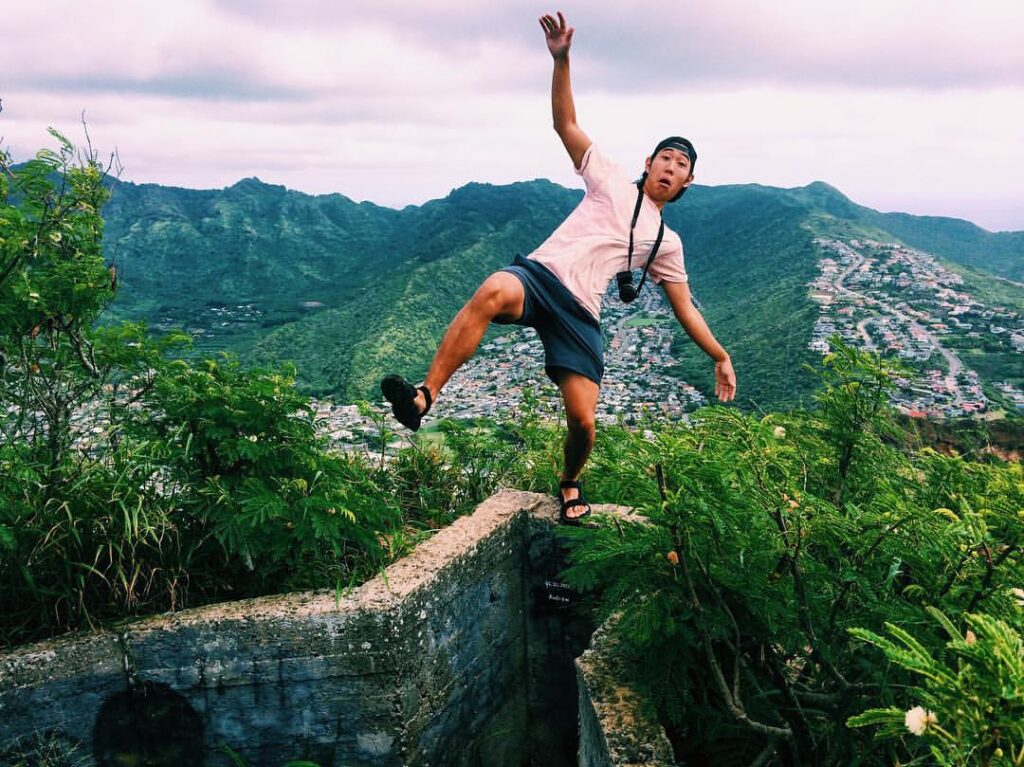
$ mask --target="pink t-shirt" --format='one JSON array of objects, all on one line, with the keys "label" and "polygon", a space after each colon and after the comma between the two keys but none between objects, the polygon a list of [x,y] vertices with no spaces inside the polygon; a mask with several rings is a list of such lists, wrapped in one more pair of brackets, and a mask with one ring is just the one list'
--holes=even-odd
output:
[{"label": "pink t-shirt", "polygon": [[[586,187],[585,197],[563,223],[528,257],[541,263],[557,276],[570,292],[594,317],[599,319],[602,298],[616,273],[626,270],[630,225],[637,198],[637,186],[619,165],[609,159],[592,143],[585,153],[577,173],[582,176]],[[658,253],[649,271],[652,281],[687,282],[682,242],[678,234],[666,227]],[[634,235],[633,269],[643,269],[656,237],[661,219],[656,204],[645,193]]]}]

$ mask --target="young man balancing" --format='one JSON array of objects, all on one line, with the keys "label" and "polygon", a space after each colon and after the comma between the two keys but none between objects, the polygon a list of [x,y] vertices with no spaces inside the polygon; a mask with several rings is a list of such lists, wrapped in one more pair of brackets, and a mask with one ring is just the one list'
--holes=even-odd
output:
[{"label": "young man balancing", "polygon": [[[488,277],[448,327],[423,384],[416,388],[398,375],[384,377],[380,386],[398,421],[414,431],[455,370],[473,356],[490,322],[535,327],[545,349],[545,371],[559,388],[565,407],[568,431],[564,446],[564,467],[559,492],[562,522],[576,524],[591,512],[578,480],[595,440],[595,414],[603,368],[603,343],[599,323],[601,300],[613,276],[625,301],[635,297],[648,273],[661,285],[680,324],[697,345],[715,361],[716,395],[724,403],[734,398],[736,381],[729,355],[715,339],[691,301],[680,237],[664,226],[661,216],[664,205],[679,198],[692,182],[696,153],[690,141],[679,137],[664,139],[647,160],[641,180],[634,182],[601,152],[578,126],[570,84],[569,53],[573,34],[560,11],[557,20],[549,14],[540,19],[554,63],[552,102],[554,126],[587,190],[578,207],[536,251]],[[629,273],[635,256],[638,267],[646,262],[639,286],[633,290]]]}]

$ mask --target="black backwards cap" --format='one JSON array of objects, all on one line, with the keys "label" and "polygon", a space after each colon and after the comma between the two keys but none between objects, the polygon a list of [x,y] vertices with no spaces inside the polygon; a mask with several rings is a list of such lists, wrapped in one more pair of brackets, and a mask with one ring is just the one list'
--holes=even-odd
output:
[{"label": "black backwards cap", "polygon": [[[689,158],[692,172],[697,160],[697,154],[693,145],[688,139],[677,136],[671,136],[660,141],[651,155],[652,158],[665,148],[674,149],[685,153]],[[685,186],[670,202],[678,200],[685,193],[686,189]],[[647,175],[645,171],[638,184],[642,184]]]},{"label": "black backwards cap", "polygon": [[651,156],[654,157],[661,151],[666,148],[673,149],[686,153],[690,159],[691,167],[691,171],[697,160],[697,154],[692,144],[688,139],[677,136],[674,136],[663,139],[657,146]]}]

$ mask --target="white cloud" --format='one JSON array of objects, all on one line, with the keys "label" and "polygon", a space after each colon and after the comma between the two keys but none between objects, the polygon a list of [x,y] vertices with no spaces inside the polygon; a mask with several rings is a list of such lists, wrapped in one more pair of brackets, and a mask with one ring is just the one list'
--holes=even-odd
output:
[{"label": "white cloud", "polygon": [[[119,149],[129,180],[220,187],[250,175],[310,192],[334,191],[391,205],[421,202],[469,181],[507,182],[538,177],[579,185],[549,124],[550,64],[533,8],[511,1],[491,7],[466,1],[356,3],[187,0],[179,3],[45,0],[7,11],[0,80],[0,136],[22,158],[46,141],[46,125],[72,132],[84,107],[96,145]],[[1014,1],[984,0],[969,7],[944,0],[746,2],[615,3],[574,1],[564,9],[577,28],[573,65],[579,117],[585,129],[626,165],[638,164],[660,136],[679,133],[692,137],[700,150],[699,183],[760,183],[791,186],[824,179],[865,205],[969,217],[991,227],[1024,229],[1024,113],[1024,7]]]}]

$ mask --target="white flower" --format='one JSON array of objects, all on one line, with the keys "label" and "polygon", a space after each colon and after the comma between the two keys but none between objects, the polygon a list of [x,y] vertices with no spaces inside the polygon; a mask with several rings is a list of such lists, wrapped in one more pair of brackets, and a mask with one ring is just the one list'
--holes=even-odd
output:
[{"label": "white flower", "polygon": [[1010,593],[1013,595],[1016,600],[1019,607],[1024,607],[1024,589],[1018,587],[1010,589]]},{"label": "white flower", "polygon": [[782,426],[776,426],[773,431],[774,437],[781,439],[786,436],[786,429]]},{"label": "white flower", "polygon": [[247,437],[248,441],[253,442],[255,442],[254,443],[258,441],[258,437],[255,435],[248,435]]},{"label": "white flower", "polygon": [[937,724],[938,721],[936,716],[933,712],[927,711],[921,706],[916,706],[906,712],[905,719],[905,725],[910,732],[919,736],[924,734],[930,725]]}]

